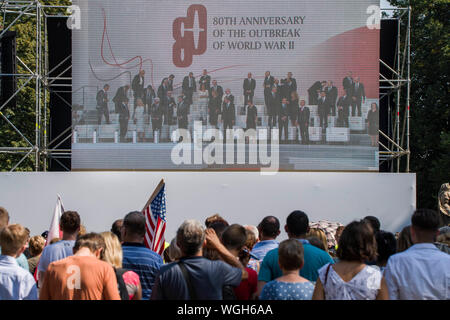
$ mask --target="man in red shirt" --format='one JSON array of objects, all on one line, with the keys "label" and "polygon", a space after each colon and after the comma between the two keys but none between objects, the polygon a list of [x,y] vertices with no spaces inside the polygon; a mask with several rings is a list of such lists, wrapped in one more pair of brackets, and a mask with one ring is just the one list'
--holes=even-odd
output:
[{"label": "man in red shirt", "polygon": [[[228,251],[238,259],[240,253],[244,248],[247,238],[246,229],[242,226],[238,224],[233,224],[226,229],[222,235],[222,242]],[[248,274],[248,278],[242,281],[238,287],[234,288],[234,292],[236,296],[237,300],[251,300],[255,299],[256,295],[257,287],[257,273],[252,269],[247,267],[246,270]]]}]

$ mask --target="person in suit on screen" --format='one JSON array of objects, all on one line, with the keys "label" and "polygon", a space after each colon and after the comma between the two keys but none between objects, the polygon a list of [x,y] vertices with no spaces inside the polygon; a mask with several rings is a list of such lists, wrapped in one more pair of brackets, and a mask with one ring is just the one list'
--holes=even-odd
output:
[{"label": "person in suit on screen", "polygon": [[289,111],[289,107],[287,98],[282,98],[281,104],[279,106],[278,116],[278,120],[279,126],[278,125],[279,131],[279,140],[281,143],[282,139],[282,135],[284,132],[284,141],[287,142],[288,140],[288,135]]},{"label": "person in suit on screen", "polygon": [[332,116],[336,116],[336,104],[338,96],[338,91],[336,87],[334,85],[332,81],[328,81],[328,84],[325,90],[326,92],[326,97],[328,101],[330,104],[330,112]]},{"label": "person in suit on screen", "polygon": [[371,108],[368,113],[367,116],[366,122],[368,123],[368,135],[370,136],[371,140],[371,146],[374,147],[378,147],[379,131],[379,112],[378,107],[376,103],[372,103]]},{"label": "person in suit on screen", "polygon": [[305,100],[301,99],[303,100],[300,100],[300,105],[298,111],[298,115],[297,122],[300,130],[300,134],[302,143],[306,145],[309,144],[309,130],[310,112],[309,108],[305,106]]},{"label": "person in suit on screen", "polygon": [[158,98],[160,99],[160,104],[161,102],[164,106],[166,103],[167,93],[169,90],[168,78],[164,78],[161,84],[158,88],[157,93]]},{"label": "person in suit on screen", "polygon": [[292,126],[296,126],[298,113],[299,105],[299,97],[297,92],[295,91],[293,91],[290,96],[289,109],[289,117],[291,121]]},{"label": "person in suit on screen", "polygon": [[108,94],[107,94],[110,88],[109,84],[105,84],[102,90],[100,90],[97,94],[96,98],[97,104],[98,124],[99,125],[101,125],[101,121],[104,114],[107,125],[108,124],[110,124],[109,116],[108,101]]},{"label": "person in suit on screen", "polygon": [[256,87],[256,83],[255,79],[252,78],[252,73],[248,73],[248,77],[244,80],[243,84],[244,104],[244,105],[248,105],[248,101],[249,101],[253,102],[254,92]]},{"label": "person in suit on screen", "polygon": [[202,85],[205,85],[205,88],[209,93],[211,81],[211,77],[208,74],[207,69],[204,69],[203,72],[202,76],[200,77],[199,84],[200,89]]},{"label": "person in suit on screen", "polygon": [[214,90],[212,90],[212,97],[209,99],[208,106],[209,121],[210,125],[215,127],[217,130],[218,126],[218,117],[221,111],[221,107],[222,101],[218,94],[218,92]]},{"label": "person in suit on screen", "polygon": [[226,140],[226,133],[227,129],[233,129],[233,127],[235,123],[235,116],[236,118],[235,112],[235,108],[234,104],[228,97],[224,97],[224,101],[222,105],[222,117],[224,133],[224,140]]},{"label": "person in suit on screen", "polygon": [[173,125],[173,117],[176,104],[175,100],[172,95],[172,91],[167,91],[165,101],[166,105],[163,105],[164,115],[164,124],[169,125],[169,126]]},{"label": "person in suit on screen", "polygon": [[250,99],[247,103],[247,111],[246,126],[246,130],[253,129],[255,129],[256,131],[257,119],[257,109],[256,107]]},{"label": "person in suit on screen", "polygon": [[134,103],[136,106],[136,102],[137,98],[143,98],[144,88],[145,80],[144,78],[145,74],[145,70],[140,70],[138,74],[133,78],[132,84],[132,88],[134,95]]},{"label": "person in suit on screen", "polygon": [[269,98],[268,116],[269,116],[268,120],[270,129],[274,128],[272,127],[277,127],[277,115],[279,110],[280,102],[280,98],[276,87],[274,86],[271,91],[271,95],[270,93]]},{"label": "person in suit on screen", "polygon": [[145,113],[148,114],[150,113],[151,105],[152,105],[154,100],[156,97],[156,95],[152,85],[148,85],[146,89],[144,91],[144,96],[143,100],[145,108]]},{"label": "person in suit on screen", "polygon": [[326,94],[325,90],[320,92],[320,97],[318,101],[318,110],[320,122],[320,127],[321,125],[323,132],[327,128],[328,122],[328,118],[330,105],[326,98]]},{"label": "person in suit on screen", "polygon": [[361,106],[364,101],[365,104],[366,98],[364,84],[360,83],[360,79],[361,78],[357,77],[353,86],[353,95],[356,99],[355,98],[356,105],[352,107],[352,117],[356,116],[355,108],[357,108],[359,118],[361,115]]},{"label": "person in suit on screen", "polygon": [[344,89],[350,97],[353,95],[353,89],[354,83],[353,76],[351,71],[349,71],[347,75],[343,80],[343,85]]},{"label": "person in suit on screen", "polygon": [[292,92],[297,91],[297,84],[296,79],[291,76],[293,76],[292,72],[288,72],[287,77],[286,79],[282,80],[282,97],[287,98],[288,102],[292,101],[291,100],[291,96]]},{"label": "person in suit on screen", "polygon": [[175,77],[172,73],[168,78],[168,91],[173,91],[174,89],[173,90],[174,80]]},{"label": "person in suit on screen", "polygon": [[217,80],[213,80],[212,82],[212,86],[210,87],[209,94],[209,98],[211,99],[213,90],[214,91],[216,91],[217,95],[218,96],[220,101],[222,102],[223,94],[223,90],[222,86],[218,85]]},{"label": "person in suit on screen", "polygon": [[126,86],[119,87],[116,92],[115,97],[114,95],[113,101],[115,105],[115,113],[120,113],[121,107],[121,105],[125,99],[128,99],[128,92],[130,88],[130,86],[128,85],[124,85]]},{"label": "person in suit on screen", "polygon": [[190,105],[192,105],[193,101],[192,96],[193,98],[193,93],[197,91],[196,86],[196,81],[194,76],[192,72],[190,72],[188,76],[184,77],[182,85],[182,91],[186,98],[186,102]]},{"label": "person in suit on screen", "polygon": [[318,93],[322,87],[322,82],[320,81],[316,81],[308,90],[309,99],[309,104],[312,105],[317,105],[318,103]]},{"label": "person in suit on screen", "polygon": [[188,105],[183,98],[183,96],[179,95],[181,96],[178,96],[177,108],[177,112],[178,128],[187,130],[188,128],[188,109],[189,111]]},{"label": "person in suit on screen", "polygon": [[348,119],[349,115],[349,110],[351,103],[351,99],[350,97],[344,89],[345,94],[339,98],[338,102],[337,103],[338,114],[337,125],[339,127],[349,127]]},{"label": "person in suit on screen", "polygon": [[130,117],[129,102],[129,98],[125,98],[121,101],[119,109],[119,117],[120,133],[119,131],[120,138],[120,142],[126,142],[125,139],[128,129],[128,124]]},{"label": "person in suit on screen", "polygon": [[274,83],[274,77],[270,75],[270,71],[266,71],[265,73],[265,77],[263,82],[264,94],[265,104],[268,111],[270,109],[271,95],[272,91],[272,87]]},{"label": "person in suit on screen", "polygon": [[159,98],[155,98],[153,104],[151,108],[151,112],[152,128],[154,135],[157,130],[160,138],[160,134],[162,125],[162,121],[164,112],[163,107],[161,103]]},{"label": "person in suit on screen", "polygon": [[225,97],[227,97],[234,105],[234,100],[235,100],[234,96],[231,92],[231,89],[227,88],[225,91]]}]

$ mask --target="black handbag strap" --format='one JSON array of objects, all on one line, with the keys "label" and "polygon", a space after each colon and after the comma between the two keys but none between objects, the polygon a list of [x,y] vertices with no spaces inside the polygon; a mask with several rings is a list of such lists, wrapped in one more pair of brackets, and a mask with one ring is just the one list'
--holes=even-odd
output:
[{"label": "black handbag strap", "polygon": [[178,264],[180,268],[186,283],[189,293],[190,300],[197,300],[197,296],[194,287],[193,287],[190,275],[186,267],[182,261],[179,261]]},{"label": "black handbag strap", "polygon": [[325,289],[328,279],[328,277],[329,271],[331,267],[331,263],[330,263],[327,268],[326,270],[325,279],[323,286],[324,294],[324,298],[326,301],[326,289]]},{"label": "black handbag strap", "polygon": [[331,263],[330,263],[327,268],[326,271],[325,278],[324,287],[325,287],[328,280],[328,275],[331,265]]}]

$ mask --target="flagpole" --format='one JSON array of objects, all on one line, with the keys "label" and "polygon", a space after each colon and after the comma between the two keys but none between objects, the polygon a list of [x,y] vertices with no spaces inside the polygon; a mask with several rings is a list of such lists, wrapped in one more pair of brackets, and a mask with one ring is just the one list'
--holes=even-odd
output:
[{"label": "flagpole", "polygon": [[150,197],[146,204],[142,210],[143,211],[147,208],[154,199],[159,192],[163,186],[165,182],[164,183],[164,179],[161,179],[161,180]]}]

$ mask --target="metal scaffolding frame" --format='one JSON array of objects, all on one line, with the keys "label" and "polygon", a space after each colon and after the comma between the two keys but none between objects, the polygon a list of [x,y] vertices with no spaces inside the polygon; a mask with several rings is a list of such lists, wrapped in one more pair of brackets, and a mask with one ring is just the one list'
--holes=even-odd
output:
[{"label": "metal scaffolding frame", "polygon": [[[72,92],[71,84],[58,83],[58,81],[71,81],[71,78],[61,76],[73,66],[70,66],[55,76],[50,75],[71,58],[71,54],[49,71],[48,66],[47,18],[54,17],[70,16],[68,10],[70,6],[57,6],[45,5],[39,0],[18,1],[0,0],[0,12],[5,22],[5,17],[11,15],[16,16],[9,25],[4,26],[0,34],[0,38],[24,16],[35,16],[36,31],[35,36],[36,42],[35,57],[36,65],[34,71],[26,65],[20,57],[16,56],[17,62],[28,72],[12,74],[0,74],[1,77],[13,77],[25,79],[24,83],[0,107],[0,118],[6,121],[21,137],[27,143],[27,147],[0,146],[0,154],[18,154],[23,156],[10,170],[15,171],[22,162],[34,154],[34,171],[47,171],[47,161],[52,158],[68,171],[71,171],[58,160],[71,157],[71,149],[59,149],[60,145],[72,137],[72,126],[68,127],[59,135],[50,141],[48,135],[48,98],[50,93]],[[389,133],[380,130],[380,137],[386,138],[387,144],[379,143],[381,149],[379,155],[380,164],[386,161],[392,162],[391,170],[394,171],[394,163],[396,173],[401,171],[401,158],[406,157],[406,163],[405,172],[410,172],[410,101],[411,79],[410,75],[411,51],[411,7],[397,8],[380,9],[384,11],[392,11],[399,13],[391,19],[398,19],[398,30],[395,61],[394,65],[390,65],[380,59],[380,66],[384,66],[392,73],[393,77],[387,77],[380,73],[380,100],[386,97],[389,99],[393,94],[396,101],[395,106],[391,107],[389,102]],[[15,96],[33,80],[35,80],[35,135],[31,141],[1,112]],[[48,9],[60,9],[57,15],[48,13]],[[403,19],[407,19],[406,27],[403,31],[401,27]],[[404,112],[402,128],[400,126],[400,112]],[[406,85],[406,99],[402,99],[402,91]],[[59,96],[69,108],[73,106]]]},{"label": "metal scaffolding frame", "polygon": [[[398,14],[390,19],[397,19],[397,30],[396,53],[393,66],[380,59],[380,65],[386,68],[392,73],[392,77],[387,77],[380,73],[380,102],[384,97],[388,98],[388,133],[379,131],[380,137],[384,137],[387,141],[387,145],[379,142],[381,148],[380,155],[380,164],[384,161],[392,161],[391,171],[401,172],[401,158],[406,156],[406,161],[405,172],[410,172],[410,103],[411,81],[410,67],[411,61],[411,6],[404,8],[394,8],[382,9],[382,11],[393,11]],[[392,94],[396,100],[394,108],[391,108],[390,102]],[[402,100],[402,90],[406,85],[406,98]],[[401,111],[404,115],[402,128],[400,128]],[[406,27],[404,31],[402,29],[402,21],[406,19]],[[405,143],[405,134],[406,136],[406,146]]]}]

